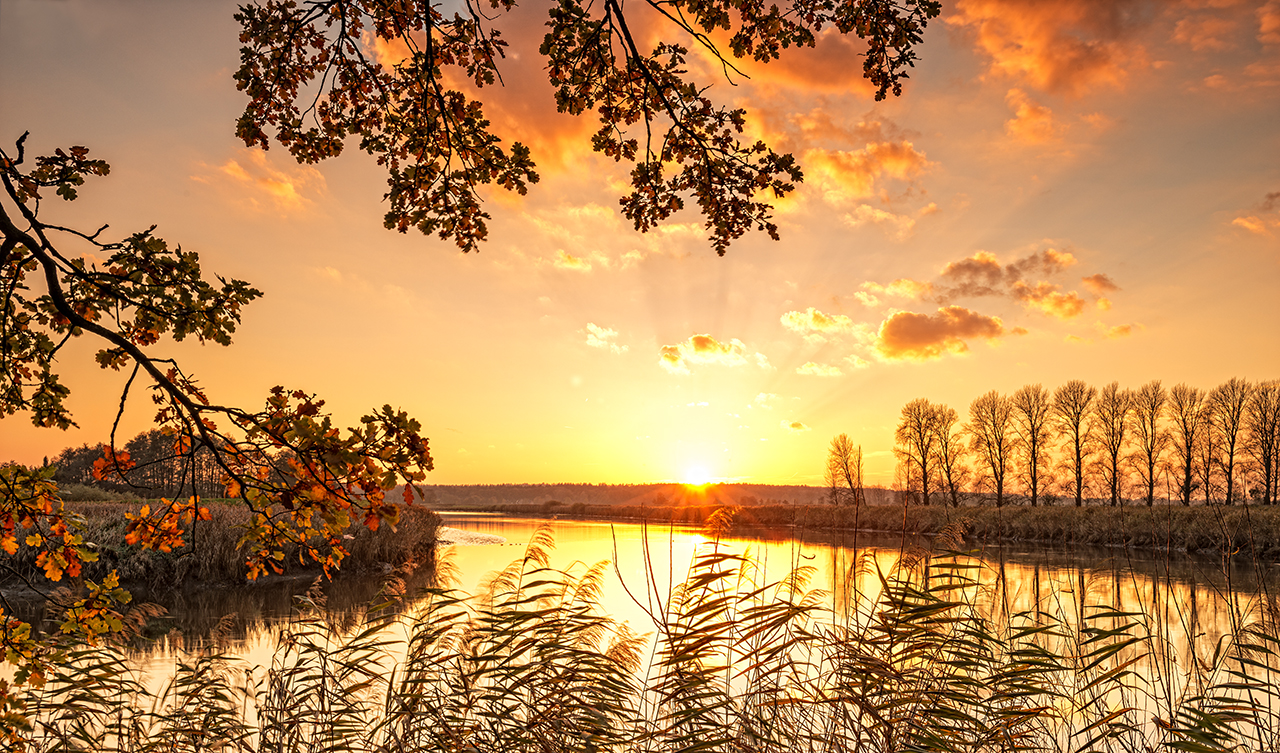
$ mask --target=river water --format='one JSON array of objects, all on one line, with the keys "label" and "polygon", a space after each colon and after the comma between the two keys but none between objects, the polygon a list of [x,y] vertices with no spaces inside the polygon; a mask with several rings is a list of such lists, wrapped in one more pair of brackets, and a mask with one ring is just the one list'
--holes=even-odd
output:
[{"label": "river water", "polygon": [[[980,566],[969,574],[981,583],[981,598],[990,616],[1037,612],[1079,616],[1082,594],[1087,605],[1104,604],[1154,620],[1167,628],[1169,648],[1188,661],[1193,650],[1208,651],[1242,622],[1258,617],[1270,602],[1280,573],[1275,563],[1231,562],[1176,553],[1005,545],[970,551],[964,559]],[[439,549],[440,572],[451,573],[455,586],[468,593],[478,593],[493,574],[523,557],[526,545],[540,528],[547,528],[555,538],[549,566],[579,574],[604,559],[611,563],[601,597],[603,609],[641,633],[653,630],[652,614],[659,612],[672,586],[687,577],[695,552],[711,544],[699,528],[558,519],[537,519],[480,513],[443,513],[443,537],[454,542]],[[826,535],[811,531],[775,531],[727,538],[718,545],[725,551],[744,554],[759,562],[767,580],[779,580],[798,567],[811,567],[810,587],[824,590],[835,613],[850,613],[873,602],[880,595],[880,578],[900,562],[904,545],[910,554],[930,547],[930,542],[867,533]],[[221,616],[234,614],[227,651],[259,666],[269,666],[280,627],[287,624],[296,598],[312,585],[309,580],[293,580],[250,589],[209,589],[165,598],[170,614],[158,622],[165,633],[147,647],[134,651],[134,658],[149,675],[172,667],[175,657],[201,644]],[[335,612],[353,611],[376,596],[381,576],[347,576],[323,586],[329,608]],[[422,573],[408,581],[410,589],[426,584]]]}]

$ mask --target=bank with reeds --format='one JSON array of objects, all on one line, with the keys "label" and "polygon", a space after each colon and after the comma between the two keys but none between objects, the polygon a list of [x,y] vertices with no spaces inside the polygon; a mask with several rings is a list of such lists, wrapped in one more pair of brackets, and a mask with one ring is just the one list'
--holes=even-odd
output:
[{"label": "bank with reeds", "polygon": [[[1033,507],[868,505],[863,507],[818,505],[740,507],[734,519],[732,533],[744,535],[765,532],[776,534],[790,530],[809,532],[903,534],[910,536],[935,536],[962,527],[964,542],[985,544],[1013,542],[1069,546],[1080,545],[1209,554],[1225,553],[1280,560],[1280,507],[1268,506],[1179,505],[1137,506]],[[553,515],[632,522],[701,526],[720,506],[711,505],[666,506],[577,504],[548,506],[541,505],[489,507],[490,511],[533,516]]]},{"label": "bank with reeds", "polygon": [[1179,605],[1137,614],[1102,601],[1051,599],[1032,611],[1009,614],[997,581],[978,566],[945,556],[905,558],[879,575],[877,589],[835,606],[807,566],[771,583],[759,563],[712,545],[703,546],[684,581],[660,593],[651,577],[652,625],[622,626],[600,599],[607,566],[574,575],[548,568],[546,531],[535,536],[527,553],[475,596],[433,587],[400,608],[375,608],[341,621],[305,599],[265,667],[247,668],[211,641],[202,652],[178,659],[170,683],[139,683],[125,652],[109,645],[77,647],[43,685],[24,688],[12,718],[23,722],[10,739],[28,750],[147,752],[165,750],[307,753],[318,751],[456,753],[460,751],[588,753],[881,753],[1271,751],[1280,749],[1280,638],[1274,613],[1224,599],[1233,628],[1218,641],[1198,641],[1199,625],[1166,619]]},{"label": "bank with reeds", "polygon": [[[246,578],[245,556],[237,546],[249,517],[246,509],[234,501],[206,501],[211,520],[194,522],[184,535],[185,545],[168,553],[127,543],[125,537],[128,521],[126,514],[137,514],[141,501],[69,501],[68,506],[83,519],[82,537],[98,560],[85,564],[82,577],[97,581],[115,569],[122,583],[152,592],[196,586],[245,584]],[[384,572],[411,562],[429,566],[434,560],[434,548],[440,521],[434,512],[422,507],[405,507],[394,531],[387,525],[374,532],[354,521],[343,536],[348,554],[341,565],[343,573]],[[35,551],[23,543],[14,555],[0,554],[0,588],[27,584],[40,585],[45,580],[35,562]],[[300,564],[296,552],[286,552],[281,564],[288,576],[304,576],[321,572],[310,562]]]}]

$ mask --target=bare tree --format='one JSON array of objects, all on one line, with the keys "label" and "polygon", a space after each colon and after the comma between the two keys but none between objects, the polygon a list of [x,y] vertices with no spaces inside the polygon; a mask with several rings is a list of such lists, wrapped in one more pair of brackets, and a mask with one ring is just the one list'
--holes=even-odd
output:
[{"label": "bare tree", "polygon": [[1237,458],[1242,442],[1246,411],[1253,388],[1246,380],[1234,378],[1214,389],[1208,398],[1213,405],[1216,425],[1221,441],[1221,460],[1224,478],[1224,503],[1230,505],[1234,503],[1236,482]]},{"label": "bare tree", "polygon": [[939,405],[936,409],[937,440],[936,447],[937,458],[936,463],[943,488],[947,493],[953,507],[960,506],[960,497],[969,475],[969,469],[965,463],[966,448],[964,428],[958,426],[958,414],[950,407]]},{"label": "bare tree", "polygon": [[861,445],[855,446],[847,434],[842,433],[833,439],[830,445],[827,462],[827,482],[831,490],[833,504],[839,504],[846,501],[856,506],[861,505],[864,501],[863,478],[863,461]]},{"label": "bare tree", "polygon": [[1169,396],[1160,380],[1154,380],[1140,388],[1134,395],[1133,404],[1134,408],[1133,431],[1137,446],[1133,458],[1133,463],[1142,481],[1147,505],[1152,507],[1155,497],[1155,488],[1158,474],[1163,465],[1163,456],[1171,442],[1170,433],[1164,428],[1163,419]]},{"label": "bare tree", "polygon": [[1216,405],[1207,393],[1201,407],[1201,434],[1196,446],[1196,463],[1197,479],[1206,505],[1214,503],[1215,494],[1218,489],[1217,482],[1219,471],[1223,466],[1221,458],[1222,440],[1220,428],[1218,422]]},{"label": "bare tree", "polygon": [[1276,491],[1280,469],[1280,382],[1268,381],[1257,385],[1250,400],[1246,417],[1246,448],[1262,477],[1261,496],[1264,504],[1270,505],[1276,502]]},{"label": "bare tree", "polygon": [[1184,505],[1190,505],[1195,486],[1195,481],[1199,443],[1204,440],[1205,429],[1203,425],[1205,396],[1202,390],[1179,383],[1171,391],[1169,397],[1169,413],[1172,425],[1171,438],[1180,498]]},{"label": "bare tree", "polygon": [[1028,493],[1031,506],[1037,506],[1041,489],[1045,485],[1049,462],[1051,404],[1049,392],[1040,384],[1023,386],[1012,397],[1014,430],[1017,437],[1018,455],[1021,461],[1021,476]]},{"label": "bare tree", "polygon": [[937,428],[937,408],[926,399],[920,398],[910,402],[902,409],[900,422],[895,432],[895,452],[905,470],[906,491],[910,492],[914,481],[919,483],[922,504],[927,506],[930,502],[930,491],[937,474],[936,461],[938,435]]},{"label": "bare tree", "polygon": [[1003,507],[1005,484],[1009,467],[1012,461],[1016,438],[1014,429],[1013,408],[1011,400],[995,391],[990,391],[972,402],[969,411],[970,420],[965,429],[971,438],[971,448],[979,458],[982,479],[991,485],[995,493],[997,507]]},{"label": "bare tree", "polygon": [[1129,441],[1130,416],[1133,404],[1133,395],[1130,390],[1120,390],[1118,382],[1113,382],[1101,390],[1094,404],[1094,415],[1098,432],[1098,440],[1102,452],[1099,458],[1099,467],[1109,493],[1111,506],[1119,506],[1123,493],[1125,448]]},{"label": "bare tree", "polygon": [[1093,429],[1091,418],[1091,407],[1097,395],[1096,389],[1079,380],[1072,380],[1055,391],[1052,407],[1057,430],[1066,444],[1068,455],[1064,463],[1069,474],[1076,507],[1082,506],[1085,483],[1085,469],[1092,453]]}]

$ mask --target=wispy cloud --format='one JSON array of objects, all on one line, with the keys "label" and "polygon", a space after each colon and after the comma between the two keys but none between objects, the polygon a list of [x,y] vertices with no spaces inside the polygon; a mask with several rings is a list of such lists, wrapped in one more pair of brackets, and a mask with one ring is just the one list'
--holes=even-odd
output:
[{"label": "wispy cloud", "polygon": [[627,345],[619,345],[616,341],[619,334],[615,330],[599,326],[593,323],[587,323],[585,329],[581,331],[586,334],[585,345],[617,354],[625,353],[629,349]]}]

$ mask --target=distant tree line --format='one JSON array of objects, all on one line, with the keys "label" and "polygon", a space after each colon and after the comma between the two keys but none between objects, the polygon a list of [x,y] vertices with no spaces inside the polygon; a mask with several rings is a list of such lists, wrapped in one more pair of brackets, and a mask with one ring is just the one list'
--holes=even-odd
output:
[{"label": "distant tree line", "polygon": [[[1008,396],[993,390],[972,401],[964,424],[954,409],[922,398],[904,405],[895,434],[895,452],[898,462],[895,485],[909,502],[927,505],[940,501],[957,506],[969,499],[991,500],[999,507],[1016,500],[1033,506],[1070,500],[1078,507],[1093,499],[1116,506],[1134,498],[1152,506],[1157,498],[1192,504],[1276,503],[1280,489],[1280,381],[1250,382],[1236,377],[1208,391],[1182,384],[1167,390],[1158,379],[1135,389],[1122,389],[1116,381],[1099,389],[1077,380],[1068,382],[1051,393],[1040,384],[1025,386]],[[834,441],[828,460],[837,452]]]},{"label": "distant tree line", "polygon": [[175,437],[158,430],[150,430],[133,437],[121,448],[133,465],[125,471],[115,470],[99,479],[94,476],[94,464],[104,457],[104,444],[65,448],[57,457],[45,461],[56,466],[55,479],[61,485],[81,484],[146,498],[167,497],[173,498],[194,495],[209,497],[225,496],[225,476],[208,447],[198,444],[192,447],[176,441]]}]

